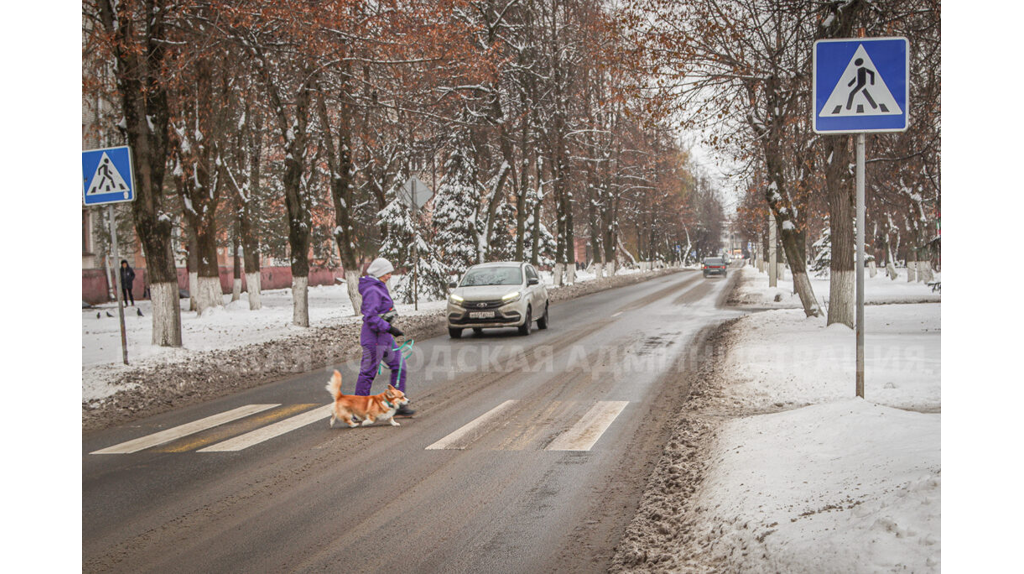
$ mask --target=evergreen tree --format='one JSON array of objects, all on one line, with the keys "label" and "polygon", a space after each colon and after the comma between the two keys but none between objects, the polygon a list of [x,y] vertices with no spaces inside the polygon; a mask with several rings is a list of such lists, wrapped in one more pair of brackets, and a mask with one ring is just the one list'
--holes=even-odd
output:
[{"label": "evergreen tree", "polygon": [[436,192],[433,219],[434,239],[433,244],[438,254],[453,273],[461,274],[470,266],[477,263],[478,254],[476,224],[476,213],[480,198],[479,186],[472,151],[472,147],[467,134],[460,130],[455,135],[451,151],[444,168],[444,176]]},{"label": "evergreen tree", "polygon": [[515,243],[516,209],[511,203],[503,202],[495,211],[493,231],[488,254],[490,261],[507,261],[513,258],[515,251]]}]

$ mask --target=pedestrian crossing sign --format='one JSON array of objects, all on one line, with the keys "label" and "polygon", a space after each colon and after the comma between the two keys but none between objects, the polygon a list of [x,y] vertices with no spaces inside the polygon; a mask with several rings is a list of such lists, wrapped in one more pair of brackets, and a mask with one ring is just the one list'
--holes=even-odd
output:
[{"label": "pedestrian crossing sign", "polygon": [[909,116],[909,44],[906,38],[856,38],[858,39],[820,40],[814,43],[813,54],[813,128],[816,133],[850,133],[897,132],[906,130]]},{"label": "pedestrian crossing sign", "polygon": [[132,166],[130,149],[126,146],[90,150],[82,152],[83,184],[83,199],[85,205],[97,205],[133,201],[135,197],[134,191]]}]

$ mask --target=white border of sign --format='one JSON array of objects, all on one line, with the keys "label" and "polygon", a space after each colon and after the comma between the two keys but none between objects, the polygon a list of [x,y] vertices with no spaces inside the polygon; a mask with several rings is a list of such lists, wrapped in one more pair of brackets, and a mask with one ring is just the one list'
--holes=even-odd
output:
[{"label": "white border of sign", "polygon": [[[818,134],[838,134],[879,133],[897,133],[906,131],[910,123],[910,41],[905,37],[871,37],[869,38],[846,38],[824,39],[815,41],[812,50],[812,91],[811,96],[812,130]],[[905,61],[904,65],[905,81],[904,123],[902,128],[858,129],[826,130],[822,131],[818,129],[817,90],[817,69],[818,45],[824,43],[870,43],[880,41],[892,41],[901,40],[905,45]]]},{"label": "white border of sign", "polygon": [[[123,198],[119,199],[98,201],[90,203],[86,202],[87,185],[84,181],[87,175],[83,173],[83,205],[88,207],[92,206],[107,205],[117,203],[129,203],[134,201],[136,196],[136,187],[132,152],[128,145],[84,150],[83,149],[82,154],[97,152],[107,152],[113,150],[119,150],[123,149],[127,151],[129,170],[128,176],[131,181],[130,194],[130,198],[126,199]],[[112,193],[108,195],[116,195]]]}]

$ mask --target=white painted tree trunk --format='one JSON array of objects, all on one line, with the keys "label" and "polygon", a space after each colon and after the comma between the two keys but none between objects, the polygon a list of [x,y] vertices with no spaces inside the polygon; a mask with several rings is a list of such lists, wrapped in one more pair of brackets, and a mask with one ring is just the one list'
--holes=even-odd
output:
[{"label": "white painted tree trunk", "polygon": [[855,315],[855,289],[856,275],[855,271],[846,270],[832,272],[830,279],[830,294],[828,314],[828,324],[840,323],[854,329]]},{"label": "white painted tree trunk", "polygon": [[189,304],[189,311],[198,311],[198,304],[197,300],[199,287],[198,286],[198,271],[188,273],[189,281],[189,295],[190,299]]},{"label": "white painted tree trunk", "polygon": [[876,261],[872,260],[868,262],[869,275],[872,279],[873,278],[877,275],[877,270]]},{"label": "white painted tree trunk", "polygon": [[360,276],[358,270],[345,270],[344,276],[348,293],[353,310],[353,315],[357,316],[361,314],[361,296],[358,290],[358,284]]},{"label": "white painted tree trunk", "polygon": [[262,308],[261,297],[261,275],[258,271],[254,273],[246,273],[246,287],[248,295],[250,310],[258,310]]},{"label": "white painted tree trunk", "polygon": [[198,277],[198,292],[194,298],[197,304],[197,313],[201,316],[209,309],[223,306],[223,294],[221,284],[219,278],[209,277]]},{"label": "white painted tree trunk", "polygon": [[891,261],[886,263],[886,271],[888,275],[892,281],[896,281],[898,278],[898,273]]},{"label": "white painted tree trunk", "polygon": [[907,263],[907,279],[908,283],[916,282],[916,270],[917,262],[908,260]]},{"label": "white painted tree trunk", "polygon": [[923,281],[927,283],[932,281],[934,277],[933,273],[932,273],[930,261],[922,261],[918,263],[918,280]]},{"label": "white painted tree trunk", "polygon": [[606,272],[608,277],[613,277],[616,272],[616,261],[612,260],[614,261],[607,262],[607,272]]},{"label": "white painted tree trunk", "polygon": [[150,297],[152,305],[152,344],[157,346],[182,347],[179,290],[177,282],[150,284]]},{"label": "white painted tree trunk", "polygon": [[308,298],[308,277],[293,277],[292,289],[293,307],[293,324],[302,327],[309,327]]},{"label": "white painted tree trunk", "polygon": [[235,278],[233,281],[232,297],[231,300],[232,302],[240,300],[240,298],[242,287],[242,282],[241,278]]},{"label": "white painted tree trunk", "polygon": [[603,278],[603,264],[597,261],[593,266],[594,276],[595,274],[595,279],[599,279]]},{"label": "white painted tree trunk", "polygon": [[556,263],[553,270],[553,285],[556,287],[560,287],[563,283],[563,274],[565,265],[562,263]]},{"label": "white painted tree trunk", "polygon": [[570,264],[566,266],[566,277],[565,281],[567,285],[573,285],[575,282],[576,272],[576,268],[574,264]]}]

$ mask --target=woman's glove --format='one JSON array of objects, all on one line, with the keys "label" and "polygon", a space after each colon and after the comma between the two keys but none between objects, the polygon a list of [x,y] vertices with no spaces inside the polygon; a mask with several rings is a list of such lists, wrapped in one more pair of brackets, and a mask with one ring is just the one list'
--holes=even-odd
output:
[{"label": "woman's glove", "polygon": [[404,332],[403,332],[395,327],[394,326],[390,326],[388,330],[388,333],[396,337],[399,337],[404,336]]}]

